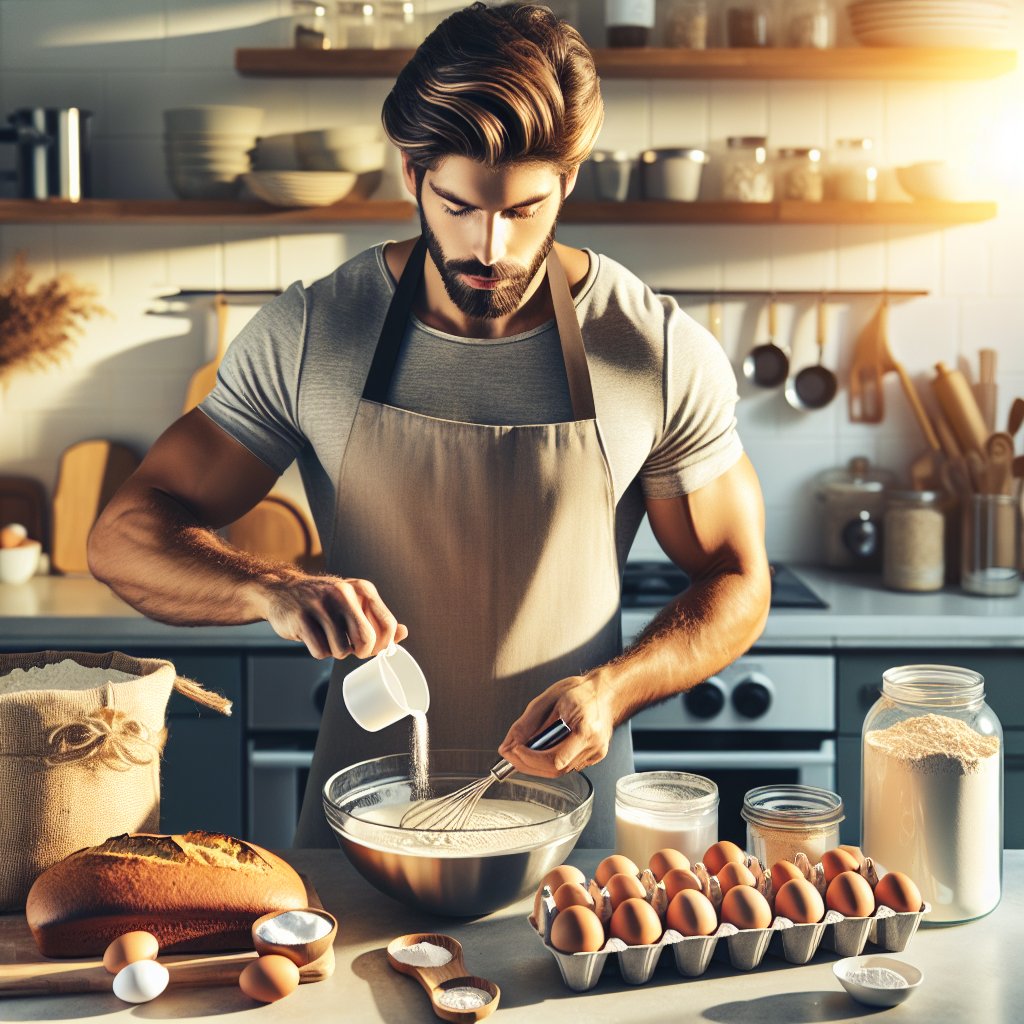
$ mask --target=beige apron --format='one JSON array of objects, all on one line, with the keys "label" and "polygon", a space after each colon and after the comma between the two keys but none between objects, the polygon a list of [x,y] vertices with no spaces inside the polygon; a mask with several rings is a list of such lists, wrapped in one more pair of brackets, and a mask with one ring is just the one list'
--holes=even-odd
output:
[{"label": "beige apron", "polygon": [[[546,268],[568,376],[574,421],[543,425],[493,426],[434,418],[386,405],[389,386],[424,268],[426,247],[421,238],[411,254],[391,302],[346,447],[338,482],[334,533],[328,552],[329,572],[372,581],[391,610],[410,630],[405,646],[421,665],[430,688],[430,748],[495,750],[531,699],[555,681],[586,671],[614,657],[621,648],[619,617],[620,581],[614,534],[615,508],[611,478],[594,413],[593,393],[580,330],[564,271],[552,248]],[[336,841],[322,810],[322,787],[333,773],[355,762],[410,750],[409,720],[371,734],[356,725],[343,705],[341,680],[355,664],[348,660],[335,664],[295,840],[295,847],[333,847]],[[579,844],[594,847],[613,847],[615,779],[634,770],[628,723],[615,730],[607,758],[584,772],[595,786],[594,811]]]}]

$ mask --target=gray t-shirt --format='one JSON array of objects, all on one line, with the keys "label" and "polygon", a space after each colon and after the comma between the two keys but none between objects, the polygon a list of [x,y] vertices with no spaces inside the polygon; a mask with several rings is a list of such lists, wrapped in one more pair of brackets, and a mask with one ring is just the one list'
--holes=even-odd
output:
[{"label": "gray t-shirt", "polygon": [[[742,451],[735,420],[736,382],[730,363],[715,339],[667,297],[656,295],[632,273],[608,257],[587,250],[590,268],[574,299],[590,366],[598,424],[613,480],[619,564],[623,565],[644,512],[644,497],[670,498],[698,490],[733,466]],[[361,253],[309,287],[297,283],[258,312],[230,346],[221,365],[216,387],[198,408],[257,457],[280,474],[297,458],[316,525],[329,557],[335,506],[342,458],[374,349],[395,284],[386,263],[383,243]],[[389,403],[423,415],[457,421],[509,425],[561,422],[572,419],[566,375],[554,320],[519,335],[495,339],[459,338],[411,319],[389,392]]]}]

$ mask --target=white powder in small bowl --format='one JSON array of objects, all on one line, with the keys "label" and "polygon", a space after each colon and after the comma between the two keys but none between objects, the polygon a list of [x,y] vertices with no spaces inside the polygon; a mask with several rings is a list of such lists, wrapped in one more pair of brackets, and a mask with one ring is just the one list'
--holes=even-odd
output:
[{"label": "white powder in small bowl", "polygon": [[862,967],[847,971],[845,975],[846,980],[869,988],[886,989],[903,989],[909,987],[907,980],[901,975],[891,969],[880,967]]},{"label": "white powder in small bowl", "polygon": [[258,935],[263,941],[280,945],[296,945],[317,940],[327,935],[333,927],[330,921],[319,915],[301,911],[289,911],[273,917],[259,926]]},{"label": "white powder in small bowl", "polygon": [[453,954],[446,948],[426,941],[408,945],[395,950],[392,955],[397,960],[405,964],[422,967],[433,967],[442,966],[450,962]]}]

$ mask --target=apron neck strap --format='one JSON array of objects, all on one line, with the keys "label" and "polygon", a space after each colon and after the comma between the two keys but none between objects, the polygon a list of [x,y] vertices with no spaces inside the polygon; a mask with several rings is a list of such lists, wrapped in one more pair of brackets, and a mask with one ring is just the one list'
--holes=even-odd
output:
[{"label": "apron neck strap", "polygon": [[[406,263],[393,295],[383,324],[363,391],[363,399],[385,405],[392,378],[423,274],[427,251],[426,240],[421,236],[417,241]],[[546,273],[565,365],[574,420],[587,420],[595,418],[595,408],[591,381],[580,327],[564,270],[552,246],[546,260]]]}]

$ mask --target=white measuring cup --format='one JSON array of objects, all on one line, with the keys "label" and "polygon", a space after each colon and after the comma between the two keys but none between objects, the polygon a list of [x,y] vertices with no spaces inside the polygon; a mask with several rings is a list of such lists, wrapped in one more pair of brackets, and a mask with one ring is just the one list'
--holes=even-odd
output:
[{"label": "white measuring cup", "polygon": [[345,705],[357,724],[367,731],[378,731],[413,713],[426,713],[429,706],[429,692],[426,679],[420,667],[411,654],[399,645],[391,644],[388,648],[355,667],[343,680],[342,689]]}]

